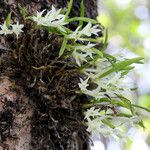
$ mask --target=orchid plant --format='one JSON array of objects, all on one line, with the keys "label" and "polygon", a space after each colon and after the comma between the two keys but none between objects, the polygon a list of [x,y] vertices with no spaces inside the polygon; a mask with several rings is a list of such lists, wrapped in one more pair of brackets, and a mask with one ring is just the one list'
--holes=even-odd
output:
[{"label": "orchid plant", "polygon": [[[133,107],[139,107],[138,105],[132,104],[130,100],[125,97],[126,93],[131,92],[132,88],[129,83],[125,83],[124,81],[129,71],[133,69],[133,63],[141,63],[143,58],[139,57],[130,59],[126,58],[120,59],[105,52],[107,45],[108,34],[106,29],[106,34],[104,39],[99,37],[99,32],[102,32],[102,28],[99,23],[95,20],[88,18],[84,17],[84,9],[83,0],[81,3],[81,17],[69,18],[69,13],[70,13],[73,1],[71,0],[68,6],[66,13],[61,9],[57,10],[53,5],[51,11],[45,10],[38,12],[33,16],[26,17],[26,19],[29,19],[35,23],[38,28],[43,28],[51,32],[59,34],[63,38],[61,47],[59,53],[59,57],[63,57],[68,51],[68,57],[73,58],[72,60],[76,67],[78,71],[83,75],[79,78],[80,82],[78,84],[79,88],[78,92],[87,96],[91,101],[83,106],[83,111],[85,116],[84,121],[87,126],[87,131],[93,135],[97,135],[101,134],[107,137],[113,136],[116,139],[125,139],[127,136],[122,128],[126,128],[130,126],[137,125],[143,126],[141,118]],[[18,39],[19,36],[23,30],[24,25],[19,23],[13,24],[10,23],[10,14],[2,26],[0,24],[0,34],[5,35],[15,33]],[[80,23],[74,31],[65,26],[74,21],[78,21]],[[99,43],[102,43],[103,45],[100,50],[98,47]],[[124,112],[124,109],[129,110]],[[83,23],[87,25],[83,26]]]}]

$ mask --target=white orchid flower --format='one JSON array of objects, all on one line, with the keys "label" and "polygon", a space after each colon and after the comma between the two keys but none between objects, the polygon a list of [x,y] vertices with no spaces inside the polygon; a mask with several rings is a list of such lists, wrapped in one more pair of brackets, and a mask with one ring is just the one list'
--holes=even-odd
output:
[{"label": "white orchid flower", "polygon": [[95,54],[95,52],[91,49],[97,44],[91,44],[90,42],[86,45],[76,46],[75,50],[76,48],[76,50],[80,50],[85,53],[86,53],[86,55],[93,59],[93,54]]},{"label": "white orchid flower", "polygon": [[101,121],[105,119],[109,117],[105,115],[100,115],[102,116],[98,116],[98,117],[91,120],[90,118],[87,118],[87,122],[88,128],[86,129],[87,131],[92,133],[92,135],[98,135],[104,133],[102,132],[108,133],[105,135],[111,135],[111,134],[113,131],[113,129],[112,129],[103,123],[103,122]]},{"label": "white orchid flower", "polygon": [[17,24],[10,25],[12,26],[12,30],[14,34],[15,33],[17,37],[18,40],[18,35],[22,32],[23,32],[22,28],[25,26],[23,24],[19,24],[19,22],[17,22]]},{"label": "white orchid flower", "polygon": [[62,25],[66,24],[65,19],[65,15],[64,14],[60,14],[61,10],[62,9],[57,10],[53,7],[55,6],[52,6],[52,10],[47,13],[44,17],[45,18],[45,22],[46,26],[53,26],[52,23],[55,22],[55,26],[57,22],[57,25]]},{"label": "white orchid flower", "polygon": [[36,16],[34,16],[32,17],[33,21],[37,22],[37,25],[41,25],[45,24],[45,18],[43,17],[43,13],[47,10],[44,9],[43,11],[39,12],[37,10],[37,12]]},{"label": "white orchid flower", "polygon": [[87,93],[86,94],[95,98],[95,99],[99,99],[105,97],[105,95],[104,97],[105,92],[102,92],[98,86],[96,89],[87,91]]},{"label": "white orchid flower", "polygon": [[[129,129],[127,128],[131,127],[139,121],[142,119],[138,117],[140,116],[135,116],[127,118],[128,117],[120,117],[103,114],[98,110],[94,109],[94,107],[92,107],[92,108],[85,112],[85,118],[87,125],[88,126],[86,130],[92,134],[94,136],[99,136],[101,134],[105,136],[106,137],[111,137],[117,140],[121,139],[122,141],[126,141],[127,137],[130,134],[125,132],[127,131],[121,129],[125,128],[123,129]],[[114,127],[114,128],[111,127],[103,122],[104,119],[111,119],[111,122]],[[94,117],[91,117],[92,116]]]},{"label": "white orchid flower", "polygon": [[83,53],[77,52],[75,49],[72,54],[72,56],[73,56],[75,60],[78,65],[78,66],[82,66],[80,65],[84,62],[87,62],[86,57],[88,56],[85,54],[81,54]]},{"label": "white orchid flower", "polygon": [[94,117],[92,118],[99,116],[100,116],[100,111],[99,113],[100,109],[95,109],[95,107],[92,107],[86,111],[85,114],[85,119],[87,119],[91,117]]},{"label": "white orchid flower", "polygon": [[81,35],[79,31],[81,27],[82,26],[78,26],[75,31],[74,31],[66,37],[70,38],[68,39],[75,39],[75,40],[79,39]]},{"label": "white orchid flower", "polygon": [[61,14],[61,9],[57,10],[56,10],[54,6],[52,4],[52,9],[49,14],[49,17],[53,19],[51,20],[56,20],[59,19],[57,20],[64,18],[66,16],[63,14]]},{"label": "white orchid flower", "polygon": [[9,30],[6,24],[6,20],[3,25],[0,25],[1,31],[0,29],[0,34],[5,34],[3,35],[12,34],[12,30]]},{"label": "white orchid flower", "polygon": [[66,25],[68,23],[66,22],[65,21],[65,15],[63,14],[61,14],[61,9],[57,10],[56,10],[54,6],[52,6],[52,10],[48,11],[50,12],[47,12],[45,16],[43,16],[43,13],[46,11],[44,10],[40,12],[37,12],[37,15],[32,17],[32,18],[36,23],[37,21],[37,25],[49,26],[58,28],[58,29],[62,30],[64,29],[60,26]]},{"label": "white orchid flower", "polygon": [[89,37],[93,34],[98,36],[98,32],[102,31],[101,30],[96,28],[100,25],[96,25],[92,27],[92,23],[90,22],[82,29],[81,34]]},{"label": "white orchid flower", "polygon": [[88,82],[89,78],[88,78],[85,80],[84,81],[81,77],[80,79],[80,83],[78,83],[79,87],[81,90],[81,91],[85,92],[83,91],[87,91],[87,87],[89,86]]},{"label": "white orchid flower", "polygon": [[86,45],[76,46],[76,49],[78,50],[87,51],[85,50],[89,49],[93,48],[96,44],[91,44],[90,42]]},{"label": "white orchid flower", "polygon": [[102,122],[98,119],[100,118],[97,118],[92,120],[88,118],[87,120],[89,121],[87,122],[88,128],[86,130],[91,133],[93,134],[91,135],[99,135],[100,133],[101,128],[100,130]]},{"label": "white orchid flower", "polygon": [[111,65],[109,61],[104,58],[100,59],[99,59],[93,64],[94,65],[89,68],[84,69],[83,72],[84,73],[88,76],[89,76],[94,80],[104,73],[104,72],[108,71],[111,67]]}]

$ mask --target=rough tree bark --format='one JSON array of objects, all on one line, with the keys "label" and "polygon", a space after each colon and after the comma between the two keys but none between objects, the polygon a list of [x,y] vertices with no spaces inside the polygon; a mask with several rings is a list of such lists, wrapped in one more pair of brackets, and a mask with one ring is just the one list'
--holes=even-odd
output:
[{"label": "rough tree bark", "polygon": [[[11,35],[5,37],[3,36],[0,37],[0,94],[0,149],[19,150],[89,150],[89,135],[86,131],[86,127],[82,122],[84,116],[81,107],[87,100],[87,97],[75,94],[75,90],[78,88],[77,86],[79,74],[75,71],[75,66],[68,65],[68,61],[59,60],[57,56],[61,41],[57,35],[49,34],[45,31],[41,29],[30,30],[33,25],[32,23],[23,20],[19,11],[18,4],[26,8],[27,14],[30,15],[35,14],[37,10],[40,11],[44,9],[50,9],[52,5],[58,8],[62,8],[67,7],[69,0],[0,0],[0,24],[2,24],[11,10],[12,14],[12,19],[15,23],[18,19],[20,23],[25,23],[24,34],[17,40],[15,36]],[[84,0],[85,8],[85,15],[91,18],[95,18],[97,15],[97,11],[96,0]],[[80,0],[74,0],[73,8],[70,15],[73,16],[79,16]],[[40,70],[33,69],[32,65],[37,67],[50,65],[50,67]],[[74,30],[76,26],[76,22],[69,26]]]}]

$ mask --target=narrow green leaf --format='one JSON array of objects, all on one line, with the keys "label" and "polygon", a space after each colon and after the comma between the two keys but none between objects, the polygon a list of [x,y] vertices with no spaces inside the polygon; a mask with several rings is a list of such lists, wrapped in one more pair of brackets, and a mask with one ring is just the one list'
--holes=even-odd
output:
[{"label": "narrow green leaf", "polygon": [[145,128],[144,124],[142,120],[137,124],[140,126],[144,129],[146,129],[146,126]]},{"label": "narrow green leaf", "polygon": [[92,22],[90,23],[95,24],[99,23],[95,20],[90,18],[82,17],[73,17],[75,18],[67,19],[67,22],[82,21],[85,22]]},{"label": "narrow green leaf", "polygon": [[110,62],[113,67],[115,65],[113,64],[117,61],[116,58],[111,55],[107,54],[108,53],[103,53],[104,57]]},{"label": "narrow green leaf", "polygon": [[116,114],[116,116],[123,117],[127,117],[128,118],[132,117],[132,115],[124,113],[118,113],[120,114]]},{"label": "narrow green leaf", "polygon": [[117,94],[116,94],[124,104],[124,106],[130,110],[132,114],[134,113],[134,109],[132,105],[131,101],[121,95]]},{"label": "narrow green leaf", "polygon": [[11,16],[12,12],[10,12],[7,17],[6,20],[6,26],[9,27],[11,23]]},{"label": "narrow green leaf", "polygon": [[61,57],[64,52],[66,48],[67,43],[67,39],[65,35],[63,41],[59,54],[59,57]]},{"label": "narrow green leaf", "polygon": [[105,57],[110,60],[114,62],[118,61],[116,59],[116,58],[111,55],[107,53],[103,53],[104,57]]},{"label": "narrow green leaf", "polygon": [[140,61],[144,59],[142,57],[138,57],[136,58],[128,59],[117,63],[115,64],[115,68],[113,69],[118,70],[123,69],[128,66],[134,63],[137,63],[142,62]]},{"label": "narrow green leaf", "polygon": [[[80,4],[80,17],[84,17],[84,12],[85,14],[84,10],[85,11],[84,5],[84,1],[82,0]],[[83,21],[81,19],[79,22],[79,26],[83,27],[81,26],[83,26]]]},{"label": "narrow green leaf", "polygon": [[70,0],[67,11],[65,15],[66,20],[67,19],[71,11],[73,3],[73,0]]},{"label": "narrow green leaf", "polygon": [[114,129],[116,127],[107,119],[102,120],[103,123],[107,125],[111,128]]},{"label": "narrow green leaf", "polygon": [[127,105],[125,104],[121,101],[107,98],[102,98],[98,100],[96,100],[95,99],[94,104],[97,105],[97,103],[106,102],[108,102],[116,106],[118,106],[123,107],[128,109]]},{"label": "narrow green leaf", "polygon": [[96,48],[92,48],[92,49],[96,54],[100,56],[100,58],[103,57],[103,53],[97,49]]},{"label": "narrow green leaf", "polygon": [[108,43],[108,29],[106,29],[105,37],[102,49],[101,48],[102,53],[107,47]]},{"label": "narrow green leaf", "polygon": [[21,3],[18,4],[19,10],[24,20],[26,19],[26,11],[25,7],[23,7],[19,4]]},{"label": "narrow green leaf", "polygon": [[[64,36],[67,36],[67,33],[62,31],[62,30],[59,29],[55,27],[41,26],[42,27],[48,31],[49,33],[53,33]],[[62,29],[63,27],[65,31],[67,29],[66,27],[65,29],[62,25]],[[67,32],[68,32],[68,31],[67,30]]]},{"label": "narrow green leaf", "polygon": [[[122,107],[130,110],[129,104],[128,106],[125,102],[124,102],[117,99],[118,100],[111,99],[104,97],[106,98],[96,99],[91,102],[93,103],[87,104],[86,104],[82,107],[86,109],[86,108],[90,108],[92,106],[97,106],[101,105],[102,102],[108,102],[114,106]],[[126,114],[123,115],[122,113],[122,116],[129,117],[133,116],[132,115]],[[119,116],[120,113],[120,117],[121,116],[120,112],[119,114],[115,114]]]},{"label": "narrow green leaf", "polygon": [[123,69],[124,71],[120,74],[123,76],[129,73],[129,71],[133,70],[134,68],[134,66],[128,66]]},{"label": "narrow green leaf", "polygon": [[144,110],[148,112],[150,112],[150,109],[148,108],[143,107],[138,105],[132,104],[133,107],[139,108]]},{"label": "narrow green leaf", "polygon": [[62,26],[67,33],[69,34],[73,32],[73,31],[68,28],[64,26]]},{"label": "narrow green leaf", "polygon": [[111,69],[105,72],[101,75],[100,76],[99,78],[102,78],[114,72],[116,72],[122,70],[128,66],[132,65],[131,64],[140,62],[140,61],[144,59],[142,57],[138,57],[136,58],[130,59],[122,61],[119,62],[114,64]]},{"label": "narrow green leaf", "polygon": [[100,43],[101,41],[101,39],[99,38],[96,39],[92,38],[80,38],[80,40],[85,41],[96,43]]},{"label": "narrow green leaf", "polygon": [[63,35],[65,36],[66,34],[63,32],[62,32],[56,28],[54,27],[41,26],[45,29],[50,33],[53,33]]}]

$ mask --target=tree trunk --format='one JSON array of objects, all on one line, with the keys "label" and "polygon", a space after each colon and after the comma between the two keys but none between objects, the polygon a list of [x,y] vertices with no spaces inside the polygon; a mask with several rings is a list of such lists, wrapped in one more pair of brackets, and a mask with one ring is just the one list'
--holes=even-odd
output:
[{"label": "tree trunk", "polygon": [[[82,106],[88,99],[84,96],[79,95],[75,93],[78,88],[79,73],[75,71],[75,66],[70,66],[65,60],[57,58],[61,42],[58,36],[53,34],[49,34],[43,29],[30,29],[34,25],[29,21],[23,20],[18,7],[18,4],[26,8],[27,15],[31,15],[35,14],[37,10],[40,11],[44,9],[50,9],[52,4],[53,5],[58,8],[62,8],[67,7],[69,0],[19,0],[21,1],[13,0],[0,0],[0,24],[2,24],[11,10],[12,14],[12,21],[18,21],[25,24],[24,30],[24,34],[17,40],[14,35],[2,36],[0,38],[0,69],[1,73],[0,82],[0,149],[17,150],[89,150],[89,135],[86,131],[86,127],[83,123],[83,117]],[[84,0],[85,8],[85,14],[87,17],[94,18],[97,16],[97,11],[96,0]],[[74,0],[73,7],[70,16],[79,16],[80,12],[80,4],[81,0]],[[35,70],[33,66],[37,67],[50,65],[50,67],[40,70]],[[69,26],[73,31],[75,28],[77,23],[74,23]]]}]

